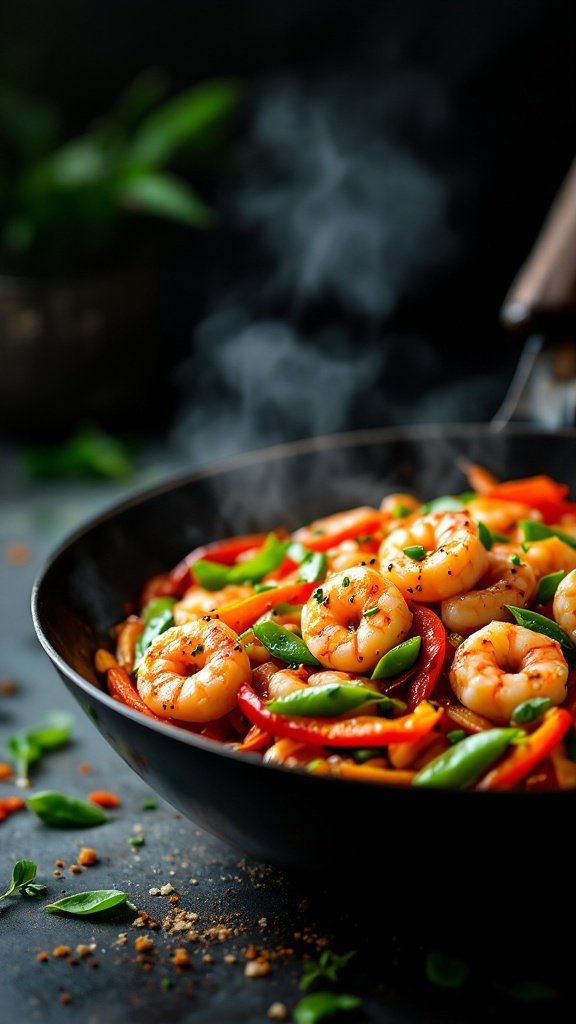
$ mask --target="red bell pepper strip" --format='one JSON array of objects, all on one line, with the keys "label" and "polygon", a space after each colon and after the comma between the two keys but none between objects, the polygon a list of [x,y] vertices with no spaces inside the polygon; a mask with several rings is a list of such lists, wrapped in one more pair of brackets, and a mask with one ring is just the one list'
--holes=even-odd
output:
[{"label": "red bell pepper strip", "polygon": [[343,541],[369,535],[381,528],[383,520],[382,512],[366,506],[356,509],[326,517],[298,530],[292,535],[292,539],[301,543],[310,550],[317,551],[325,551],[337,546]]},{"label": "red bell pepper strip", "polygon": [[490,771],[477,783],[476,789],[482,790],[505,789],[511,788],[528,775],[537,764],[549,755],[551,751],[563,737],[572,724],[572,715],[565,708],[555,707],[544,713],[542,724],[519,743]]},{"label": "red bell pepper strip", "polygon": [[194,563],[202,559],[207,559],[220,564],[233,565],[236,561],[239,555],[251,549],[260,547],[265,541],[267,534],[261,533],[224,538],[198,547],[188,554],[168,573],[152,577],[145,586],[140,599],[141,605],[145,605],[154,598],[162,596],[181,597],[188,588],[195,582],[191,569]]},{"label": "red bell pepper strip", "polygon": [[490,489],[484,492],[484,497],[501,500],[522,503],[540,511],[546,523],[557,522],[563,515],[576,513],[576,503],[564,501],[569,491],[568,485],[557,481],[545,474],[500,482]]},{"label": "red bell pepper strip", "polygon": [[434,708],[431,704],[423,703],[411,714],[394,719],[379,718],[374,716],[360,716],[337,720],[322,718],[287,717],[268,711],[252,688],[247,684],[243,684],[238,694],[239,707],[251,722],[274,736],[287,737],[304,744],[343,747],[369,746],[374,747],[418,739],[431,731],[444,713],[442,708]]},{"label": "red bell pepper strip", "polygon": [[110,695],[127,706],[157,721],[166,723],[166,720],[152,712],[144,702],[133,685],[130,677],[124,668],[120,666],[115,666],[108,669],[107,674],[107,687]]},{"label": "red bell pepper strip", "polygon": [[222,606],[212,613],[210,617],[219,619],[240,634],[254,624],[256,620],[279,603],[296,604],[303,604],[318,586],[316,582],[310,583],[286,583],[272,589],[256,593],[245,599]]},{"label": "red bell pepper strip", "polygon": [[441,619],[436,613],[426,606],[413,603],[411,607],[413,614],[413,628],[422,638],[421,654],[415,666],[416,673],[412,678],[407,691],[406,703],[409,711],[413,711],[420,702],[428,698],[433,691],[444,664],[447,650],[447,633]]}]

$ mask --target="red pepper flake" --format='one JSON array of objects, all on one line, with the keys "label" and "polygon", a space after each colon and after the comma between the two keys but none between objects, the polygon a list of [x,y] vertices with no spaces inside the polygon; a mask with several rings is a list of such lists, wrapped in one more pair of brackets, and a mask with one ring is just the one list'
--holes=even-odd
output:
[{"label": "red pepper flake", "polygon": [[13,775],[13,770],[11,765],[4,762],[0,762],[0,781],[8,781],[12,779]]},{"label": "red pepper flake", "polygon": [[114,793],[102,790],[103,791],[95,791],[89,794],[88,795],[88,800],[97,805],[103,808],[107,808],[108,809],[118,807],[120,804],[120,798]]},{"label": "red pepper flake", "polygon": [[61,1004],[66,1005],[70,1004],[73,1001],[71,996],[69,993],[63,992],[59,997]]},{"label": "red pepper flake", "polygon": [[30,545],[19,542],[16,542],[5,545],[4,552],[4,557],[7,564],[14,566],[18,566],[23,565],[30,561],[31,555],[31,550]]},{"label": "red pepper flake", "polygon": [[49,958],[49,957],[46,951],[41,951],[37,953],[36,958],[39,962],[48,962]]},{"label": "red pepper flake", "polygon": [[12,696],[16,693],[17,687],[15,681],[6,677],[0,678],[0,695],[4,697],[8,697]]},{"label": "red pepper flake", "polygon": [[57,945],[52,951],[52,956],[58,958],[66,957],[70,955],[71,951],[69,946],[65,945]]}]

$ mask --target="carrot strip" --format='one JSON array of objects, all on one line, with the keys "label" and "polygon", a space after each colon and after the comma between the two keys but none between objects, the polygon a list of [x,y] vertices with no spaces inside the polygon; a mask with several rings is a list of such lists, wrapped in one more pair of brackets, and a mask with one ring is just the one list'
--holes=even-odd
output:
[{"label": "carrot strip", "polygon": [[521,780],[541,761],[546,757],[563,737],[572,724],[572,716],[565,708],[554,707],[545,713],[542,724],[517,745],[490,771],[478,782],[475,788],[481,790],[507,789],[512,787]]},{"label": "carrot strip", "polygon": [[140,712],[157,721],[166,722],[166,720],[161,718],[152,712],[143,701],[135,688],[126,670],[120,666],[115,666],[108,669],[107,676],[107,685],[109,694],[117,700],[129,707]]},{"label": "carrot strip", "polygon": [[296,604],[304,603],[312,593],[319,585],[315,583],[290,583],[281,585],[272,589],[260,592],[240,601],[232,602],[219,608],[210,615],[219,619],[240,634],[254,624],[258,618],[279,603]]},{"label": "carrot strip", "polygon": [[[367,765],[357,765],[349,763],[343,763],[338,765],[330,766],[330,773],[324,773],[318,772],[318,774],[333,774],[339,777],[375,782],[390,785],[409,785],[417,772],[409,770],[378,768]],[[313,767],[310,772],[315,773]]]},{"label": "carrot strip", "polygon": [[272,741],[273,737],[268,733],[257,726],[253,725],[248,731],[243,741],[238,743],[233,744],[232,749],[238,752],[247,752],[258,751],[262,749]]}]

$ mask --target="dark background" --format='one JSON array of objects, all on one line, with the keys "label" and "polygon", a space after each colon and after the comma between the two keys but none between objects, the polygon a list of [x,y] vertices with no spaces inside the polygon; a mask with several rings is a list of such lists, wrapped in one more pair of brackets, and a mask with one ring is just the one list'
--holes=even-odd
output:
[{"label": "dark background", "polygon": [[526,257],[573,156],[576,117],[574,5],[560,0],[349,2],[125,2],[53,2],[4,0],[0,21],[1,54],[5,76],[58,101],[71,134],[114,104],[115,98],[142,69],[156,66],[168,72],[174,93],[208,77],[233,76],[242,82],[244,97],[228,172],[209,188],[220,217],[219,227],[206,233],[161,224],[154,230],[162,275],[153,384],[143,387],[129,424],[136,429],[158,429],[196,460],[279,440],[394,422],[488,420],[498,408],[518,358],[522,339],[507,337],[497,320],[509,284]]}]

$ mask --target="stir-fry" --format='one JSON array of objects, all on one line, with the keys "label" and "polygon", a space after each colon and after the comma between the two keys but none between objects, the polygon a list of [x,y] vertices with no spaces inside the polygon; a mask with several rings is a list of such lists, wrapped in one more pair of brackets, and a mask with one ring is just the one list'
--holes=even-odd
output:
[{"label": "stir-fry", "polygon": [[94,663],[114,698],[150,717],[217,740],[240,753],[257,754],[266,763],[320,774],[398,786],[480,790],[549,791],[576,787],[576,504],[568,499],[568,486],[544,474],[499,482],[482,465],[467,466],[468,491],[427,500],[413,494],[387,494],[378,507],[363,506],[331,514],[291,532],[279,527],[266,534],[227,537],[197,549],[170,571],[147,581],[133,613],[113,629],[114,652],[100,648]]}]

